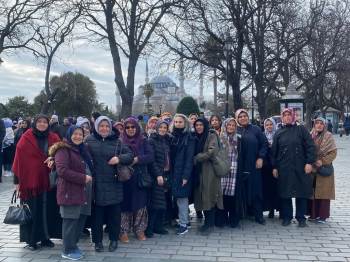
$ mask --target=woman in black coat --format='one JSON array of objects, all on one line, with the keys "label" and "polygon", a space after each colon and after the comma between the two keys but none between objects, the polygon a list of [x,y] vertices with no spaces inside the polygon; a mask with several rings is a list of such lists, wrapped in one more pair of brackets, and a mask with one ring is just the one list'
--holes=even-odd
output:
[{"label": "woman in black coat", "polygon": [[125,243],[129,242],[128,237],[128,233],[133,232],[136,234],[138,240],[142,241],[146,240],[145,234],[144,234],[147,227],[148,221],[147,206],[149,198],[148,197],[148,189],[141,186],[139,182],[142,178],[142,176],[148,176],[148,165],[152,163],[154,159],[153,151],[147,139],[145,139],[140,126],[134,118],[127,118],[124,123],[124,127],[125,129],[122,136],[122,141],[132,149],[134,155],[134,159],[132,165],[134,171],[131,179],[123,183],[124,195],[124,200],[122,204],[122,216],[120,240]]},{"label": "woman in black coat", "polygon": [[266,137],[263,134],[260,128],[249,123],[248,111],[241,109],[236,111],[236,119],[239,126],[236,132],[241,135],[241,146],[242,150],[241,155],[242,160],[238,176],[242,178],[245,177],[244,182],[238,186],[237,191],[242,190],[245,194],[244,200],[246,203],[247,210],[252,212],[255,217],[255,221],[260,224],[264,225],[265,221],[263,217],[263,207],[262,186],[261,169],[263,165],[263,160],[267,153],[268,145]]},{"label": "woman in black coat", "polygon": [[102,252],[104,248],[102,243],[103,237],[103,227],[106,217],[109,230],[109,238],[110,240],[109,251],[115,251],[117,247],[117,242],[119,234],[121,221],[121,209],[120,205],[123,200],[123,184],[116,179],[117,167],[118,164],[128,165],[132,163],[133,159],[133,155],[130,149],[122,143],[118,138],[119,134],[112,131],[112,125],[110,119],[105,116],[101,116],[96,119],[93,134],[86,138],[86,142],[94,163],[94,195],[95,207],[93,216],[93,220],[92,234],[96,252]]},{"label": "woman in black coat", "polygon": [[166,191],[168,190],[168,186],[167,181],[169,177],[170,165],[170,136],[168,133],[169,126],[168,122],[161,120],[157,122],[156,129],[156,133],[153,133],[150,135],[149,142],[153,149],[154,153],[154,161],[151,165],[150,171],[153,179],[153,183],[151,191],[151,199],[148,211],[149,215],[148,226],[146,232],[146,237],[152,237],[153,233],[160,234],[168,234],[168,231],[164,229],[163,224],[164,223],[163,219],[165,212],[167,208],[166,199]]},{"label": "woman in black coat", "polygon": [[193,136],[191,134],[189,121],[185,115],[180,114],[176,114],[173,121],[170,129],[173,136],[171,142],[170,156],[171,162],[171,183],[172,195],[176,200],[179,212],[179,227],[177,233],[178,235],[182,235],[188,232],[187,224],[189,223],[188,218],[188,199],[190,195],[192,187],[191,186],[191,175],[193,167],[195,143]]},{"label": "woman in black coat", "polygon": [[312,178],[311,174],[312,170],[312,165],[316,160],[316,152],[314,143],[311,136],[304,126],[295,124],[294,110],[287,108],[281,113],[283,125],[282,128],[278,130],[273,139],[272,149],[273,171],[274,177],[278,178],[278,191],[281,199],[283,219],[282,226],[289,226],[293,217],[293,213],[292,198],[296,198],[296,219],[298,220],[300,228],[306,226],[305,216],[307,209],[307,201],[312,195]]}]

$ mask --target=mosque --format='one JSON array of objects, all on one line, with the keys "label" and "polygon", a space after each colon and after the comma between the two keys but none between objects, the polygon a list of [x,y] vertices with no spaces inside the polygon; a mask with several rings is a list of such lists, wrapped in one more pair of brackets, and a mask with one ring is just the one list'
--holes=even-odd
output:
[{"label": "mosque", "polygon": [[[165,75],[160,75],[155,77],[150,80],[149,75],[148,64],[146,60],[146,71],[145,84],[150,84],[153,89],[153,94],[149,100],[152,107],[152,111],[156,114],[164,112],[169,112],[173,114],[176,112],[176,108],[181,99],[187,95],[185,91],[184,84],[185,77],[184,76],[184,65],[182,60],[180,60],[179,71],[179,86],[169,77]],[[143,114],[145,111],[147,100],[144,94],[144,85],[138,86],[138,88],[134,97],[133,111],[133,115]],[[198,99],[199,104],[204,99],[203,94],[203,77],[201,77],[200,82],[200,93]],[[119,101],[119,106],[121,105],[119,100],[117,102],[117,108]]]}]

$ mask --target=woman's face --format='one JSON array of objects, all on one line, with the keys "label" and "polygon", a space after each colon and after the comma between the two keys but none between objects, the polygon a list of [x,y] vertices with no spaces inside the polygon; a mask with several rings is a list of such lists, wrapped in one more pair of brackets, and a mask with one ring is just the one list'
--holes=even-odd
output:
[{"label": "woman's face", "polygon": [[98,127],[98,133],[104,138],[106,138],[110,133],[110,126],[108,122],[109,121],[101,121],[101,122]]},{"label": "woman's face", "polygon": [[315,123],[314,127],[317,133],[318,131],[319,133],[324,131],[325,127],[324,123],[322,122],[324,121],[316,120]]},{"label": "woman's face", "polygon": [[82,127],[84,131],[84,137],[86,137],[90,135],[90,128],[88,124],[83,124]]},{"label": "woman's face", "polygon": [[136,127],[135,125],[131,123],[127,123],[125,127],[126,134],[130,137],[131,137],[135,136],[136,132]]},{"label": "woman's face", "polygon": [[174,124],[175,128],[185,128],[185,120],[181,117],[176,117],[174,120]]},{"label": "woman's face", "polygon": [[232,120],[228,122],[226,126],[226,130],[227,134],[231,135],[235,133],[236,131],[236,124],[234,120]]},{"label": "woman's face", "polygon": [[195,125],[195,132],[198,134],[202,134],[204,131],[204,126],[202,122],[196,122]]},{"label": "woman's face", "polygon": [[28,128],[27,122],[25,121],[24,120],[21,124],[21,127],[25,129],[26,128]]},{"label": "woman's face", "polygon": [[211,123],[210,123],[213,128],[215,129],[219,129],[220,127],[220,120],[216,117],[214,117],[211,119]]},{"label": "woman's face", "polygon": [[121,135],[124,131],[124,127],[122,125],[118,124],[116,127],[116,128],[119,132]]},{"label": "woman's face", "polygon": [[293,120],[292,114],[291,113],[287,111],[288,112],[283,113],[282,118],[282,120],[285,125],[292,124]]},{"label": "woman's face", "polygon": [[36,123],[36,129],[40,131],[41,132],[43,132],[47,130],[49,125],[46,119],[44,118],[39,118]]},{"label": "woman's face", "polygon": [[265,130],[269,132],[272,132],[273,130],[273,125],[272,121],[268,120],[267,120],[265,124]]},{"label": "woman's face", "polygon": [[77,129],[73,132],[73,133],[71,137],[72,141],[75,145],[79,145],[83,142],[84,136],[83,131],[79,128]]},{"label": "woman's face", "polygon": [[151,120],[148,125],[148,129],[155,129],[156,127],[157,120],[155,119],[153,120]]},{"label": "woman's face", "polygon": [[159,126],[158,131],[159,135],[163,136],[167,134],[168,132],[168,125],[167,125],[164,123],[163,123]]},{"label": "woman's face", "polygon": [[190,119],[189,119],[192,125],[193,127],[193,125],[197,119],[197,116],[195,115],[191,115]]},{"label": "woman's face", "polygon": [[248,125],[249,123],[249,119],[248,115],[244,112],[243,112],[239,114],[238,118],[238,122],[240,125],[244,127]]}]

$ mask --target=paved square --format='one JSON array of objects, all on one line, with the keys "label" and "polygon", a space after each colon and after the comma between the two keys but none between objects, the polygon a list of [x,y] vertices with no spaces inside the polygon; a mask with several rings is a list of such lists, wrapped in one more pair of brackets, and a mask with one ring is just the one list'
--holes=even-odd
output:
[{"label": "paved square", "polygon": [[[208,237],[204,237],[198,234],[196,228],[199,223],[193,220],[193,226],[189,233],[183,236],[177,236],[172,232],[167,236],[157,236],[144,242],[139,242],[134,238],[127,244],[120,244],[118,250],[114,253],[95,253],[94,248],[89,239],[83,239],[79,244],[85,255],[84,261],[150,261],[154,262],[163,261],[253,261],[342,261],[350,261],[350,137],[337,138],[338,156],[335,163],[336,189],[336,200],[331,203],[331,218],[326,225],[309,223],[309,228],[299,229],[295,223],[286,228],[282,227],[278,218],[272,219],[267,219],[267,226],[258,225],[250,221],[244,221],[241,229],[215,229],[215,232]],[[18,227],[2,224],[3,219],[8,207],[13,188],[11,178],[5,177],[5,183],[0,184],[0,261],[12,262],[21,261],[53,262],[63,261],[60,256],[62,244],[59,240],[55,241],[56,247],[52,249],[43,249],[33,252],[24,248],[25,244],[19,242]]]}]

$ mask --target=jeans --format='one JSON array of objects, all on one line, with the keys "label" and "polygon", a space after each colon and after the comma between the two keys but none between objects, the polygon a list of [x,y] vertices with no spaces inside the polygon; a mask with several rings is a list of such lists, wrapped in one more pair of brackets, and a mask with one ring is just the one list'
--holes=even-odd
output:
[{"label": "jeans", "polygon": [[[305,216],[307,209],[307,199],[301,198],[296,198],[296,214],[295,218],[300,222],[305,220]],[[282,201],[282,207],[283,215],[283,219],[288,220],[292,220],[293,218],[293,208],[292,201],[291,197],[290,199],[283,198]]]},{"label": "jeans", "polygon": [[62,223],[62,229],[63,249],[63,253],[67,254],[71,253],[75,250],[77,249],[77,244],[84,227],[86,219],[87,216],[83,215],[80,215],[79,219],[71,219],[63,218]]},{"label": "jeans", "polygon": [[180,226],[186,227],[189,222],[189,218],[188,217],[189,213],[188,209],[189,203],[188,198],[177,198],[177,204],[179,212],[179,222]]}]

